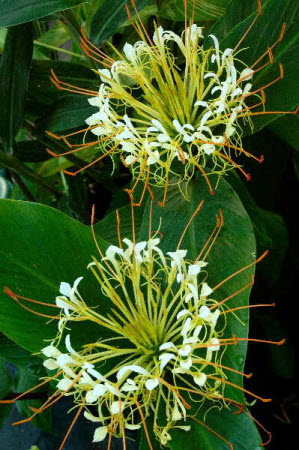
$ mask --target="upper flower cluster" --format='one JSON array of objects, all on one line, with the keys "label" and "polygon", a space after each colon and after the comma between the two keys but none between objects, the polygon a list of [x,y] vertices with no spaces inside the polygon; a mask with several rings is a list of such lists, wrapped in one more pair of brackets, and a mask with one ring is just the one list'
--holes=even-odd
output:
[{"label": "upper flower cluster", "polygon": [[195,170],[199,169],[203,173],[207,165],[212,173],[222,174],[236,165],[231,158],[231,150],[247,153],[240,146],[241,127],[239,118],[246,120],[246,101],[252,86],[249,81],[254,72],[237,59],[232,49],[220,50],[217,38],[213,35],[207,36],[214,47],[205,49],[201,44],[203,36],[201,28],[194,24],[184,30],[181,36],[173,32],[157,28],[150,43],[143,40],[137,42],[133,45],[126,43],[121,54],[114,49],[120,59],[113,62],[110,69],[100,69],[99,74],[102,82],[97,95],[89,99],[90,104],[100,109],[85,121],[92,133],[99,137],[98,145],[101,150],[112,155],[119,153],[123,162],[131,168],[134,178],[155,185],[166,186],[170,176],[178,176],[174,182],[190,179]]},{"label": "upper flower cluster", "polygon": [[[54,376],[57,380],[56,387],[58,391],[73,396],[75,403],[85,407],[85,417],[102,425],[95,430],[94,441],[101,441],[109,431],[119,436],[123,435],[125,429],[138,429],[150,413],[154,412],[154,432],[162,444],[166,445],[171,438],[169,430],[175,426],[187,431],[191,427],[184,423],[189,405],[181,394],[178,386],[184,384],[186,391],[197,392],[199,401],[206,399],[220,401],[222,397],[224,374],[220,364],[221,346],[220,338],[225,322],[219,324],[220,307],[210,297],[213,292],[206,282],[207,273],[205,269],[207,263],[203,261],[190,262],[186,259],[187,251],[178,249],[165,255],[159,246],[160,241],[157,237],[146,241],[134,243],[128,239],[123,239],[126,249],[110,245],[101,260],[92,262],[89,266],[99,281],[103,294],[111,304],[111,309],[105,314],[87,306],[78,291],[78,285],[82,278],[78,278],[72,287],[67,283],[61,283],[60,294],[56,299],[56,304],[61,310],[58,338],[41,351],[47,358],[43,365],[51,371],[58,371]],[[64,339],[66,352],[59,351],[58,346],[69,321],[92,321],[113,331],[116,337],[87,344],[77,351],[72,347],[69,332]],[[96,404],[98,413],[92,413],[89,408]],[[161,419],[161,407],[165,412]]]}]

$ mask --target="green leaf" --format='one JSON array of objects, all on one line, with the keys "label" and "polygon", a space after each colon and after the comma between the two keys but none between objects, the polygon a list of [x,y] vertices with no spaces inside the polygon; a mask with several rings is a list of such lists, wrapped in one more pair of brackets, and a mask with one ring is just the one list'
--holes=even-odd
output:
[{"label": "green leaf", "polygon": [[97,108],[89,105],[86,96],[64,96],[59,99],[48,112],[46,118],[39,123],[39,127],[40,127],[49,131],[56,132],[65,130],[81,126],[85,124],[85,120],[94,113],[97,112]]},{"label": "green leaf", "polygon": [[[114,0],[113,4],[113,8],[111,8],[111,0],[105,0],[95,14],[92,21],[91,26],[91,34],[90,38],[95,45],[100,45],[104,41],[111,37],[124,23],[128,21],[128,16],[125,7],[127,0]],[[136,0],[136,5],[138,10],[139,10],[153,2],[150,0]]]},{"label": "green leaf", "polygon": [[38,357],[33,355],[16,344],[5,336],[4,334],[0,333],[0,354],[3,358],[16,366],[25,368],[37,366],[40,366],[40,361]]},{"label": "green leaf", "polygon": [[[40,408],[47,398],[48,396],[47,392],[44,386],[34,391],[36,395],[41,394],[42,399],[19,400],[16,403],[17,408],[22,417],[26,418],[32,416],[32,410],[30,410],[31,407],[36,408]],[[31,388],[39,383],[39,377],[34,374],[27,369],[19,369],[17,373],[17,384],[15,389],[16,393],[22,393]],[[52,412],[51,408],[46,410],[41,414],[37,414],[32,421],[33,424],[40,429],[46,432],[51,432],[52,416]]]},{"label": "green leaf", "polygon": [[[80,292],[88,301],[91,306],[98,305],[102,298],[99,287],[93,276],[86,268],[87,264],[92,260],[92,255],[96,255],[97,251],[91,235],[90,228],[76,221],[64,214],[49,207],[27,202],[8,200],[0,200],[0,252],[1,258],[0,287],[7,286],[18,294],[32,299],[54,304],[55,298],[59,293],[59,287],[61,280],[73,284],[74,280],[80,276],[84,277],[80,285]],[[33,352],[40,350],[44,344],[42,340],[55,338],[57,330],[57,323],[36,315],[22,308],[11,298],[1,291],[0,296],[0,329],[11,339],[26,350]],[[86,336],[86,331],[77,324],[74,335],[74,347],[76,342],[83,343],[92,336],[96,341],[99,337],[98,327],[89,326],[89,336]],[[24,302],[25,306],[48,315],[58,314],[56,308],[45,307]],[[104,251],[107,244],[99,237],[99,243]],[[106,301],[100,306],[105,310]]]},{"label": "green leaf", "polygon": [[6,0],[0,0],[0,27],[5,27],[22,23],[34,20],[68,8],[71,8],[79,4],[88,2],[85,0],[20,0],[16,1]]},{"label": "green leaf", "polygon": [[[299,87],[295,80],[299,70],[298,50],[299,42],[299,30],[297,25],[299,18],[299,5],[297,0],[269,0],[263,7],[262,14],[255,23],[251,30],[242,42],[240,49],[247,49],[242,52],[240,58],[250,66],[277,40],[280,35],[282,25],[286,24],[286,32],[283,39],[273,51],[274,55],[274,62],[261,70],[253,77],[253,83],[254,89],[264,86],[279,76],[279,62],[283,64],[285,74],[284,78],[266,89],[267,98],[266,111],[286,111],[293,110],[299,103]],[[240,22],[240,14],[233,14],[240,5],[239,0],[234,0],[226,14],[215,26],[212,31],[221,39],[221,48],[234,48],[256,16],[256,11]],[[268,114],[260,116],[253,116],[254,132],[262,128],[268,123],[276,119],[277,115]],[[270,59],[266,56],[255,68],[261,67]],[[241,8],[242,13],[248,12],[247,8]]]},{"label": "green leaf", "polygon": [[[158,235],[161,239],[161,247],[164,253],[175,250],[186,225],[201,200],[205,202],[202,209],[192,222],[185,235],[180,248],[188,249],[188,258],[195,259],[215,226],[215,218],[221,208],[223,212],[225,224],[207,258],[208,284],[213,287],[231,274],[253,262],[256,257],[255,241],[250,219],[235,192],[225,180],[221,178],[215,195],[210,195],[204,181],[200,180],[192,180],[188,186],[189,202],[181,196],[176,187],[169,190],[166,206],[161,208],[155,205],[153,209],[152,230],[160,230]],[[236,450],[257,449],[260,442],[259,436],[252,420],[244,414],[234,415],[235,409],[217,411],[213,409],[207,412],[212,405],[207,402],[205,408],[200,408],[196,416],[202,422],[206,411],[206,424],[234,445]],[[222,441],[201,425],[190,420],[192,431],[188,432],[177,430],[172,441],[168,443],[171,449],[183,448],[187,439],[191,449],[227,449],[227,443]],[[251,267],[221,286],[214,294],[214,298],[219,301],[236,292],[251,281],[255,269]],[[237,370],[243,371],[247,347],[246,342],[240,342],[235,346],[228,346],[222,358],[222,364]],[[238,321],[235,316],[229,315],[225,333],[225,337],[235,335],[242,338],[248,338],[248,311],[240,310],[237,314],[243,324]],[[249,297],[249,288],[228,301],[227,305],[232,308],[247,305]],[[225,391],[225,396],[231,399],[244,402],[244,396],[242,391],[228,385]],[[141,226],[140,239],[147,239],[148,235],[149,211],[149,205],[146,205],[145,215]],[[230,382],[235,383],[242,387],[242,376],[226,371]],[[199,408],[196,402],[194,408]]]},{"label": "green leaf", "polygon": [[[116,212],[112,211],[103,218],[103,219],[96,223],[94,228],[97,234],[107,241],[114,245],[119,245],[118,238],[117,227]],[[131,206],[124,206],[118,209],[120,221],[120,233],[121,239],[125,238],[125,237],[132,240],[133,236],[132,227],[132,221]],[[134,212],[135,232],[138,233],[142,222],[144,211],[144,207],[137,207]]]},{"label": "green leaf", "polygon": [[[51,68],[62,81],[87,89],[93,89],[98,90],[98,79],[91,70],[79,64],[59,61],[33,61],[30,76],[28,88],[28,95],[30,99],[40,103],[45,103],[50,104],[57,100],[61,95],[62,91],[58,90],[50,81]],[[87,97],[84,95],[87,105]]]},{"label": "green leaf", "polygon": [[12,152],[14,144],[14,139],[23,121],[24,103],[26,93],[33,48],[32,39],[32,28],[31,24],[27,24],[9,29],[7,35],[3,54],[1,59],[0,68],[0,77],[1,83],[0,92],[1,98],[0,121],[0,135],[4,143],[6,151]]},{"label": "green leaf", "polygon": [[[211,21],[217,19],[223,15],[228,4],[230,0],[195,0],[188,2],[187,17],[193,17],[193,10],[194,12],[194,20],[199,21]],[[164,18],[171,20],[180,21],[184,21],[185,17],[185,13],[184,2],[181,0],[162,0],[161,5],[159,8],[159,15]]]}]

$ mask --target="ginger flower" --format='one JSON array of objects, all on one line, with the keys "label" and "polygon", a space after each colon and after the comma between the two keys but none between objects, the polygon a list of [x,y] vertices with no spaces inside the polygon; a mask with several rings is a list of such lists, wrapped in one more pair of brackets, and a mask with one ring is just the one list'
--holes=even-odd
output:
[{"label": "ginger flower", "polygon": [[[132,188],[128,190],[132,196],[139,182],[143,183],[144,188],[138,204],[142,201],[146,188],[153,186],[164,188],[164,204],[169,184],[177,184],[182,188],[182,182],[188,182],[198,170],[205,179],[212,194],[213,190],[209,177],[213,174],[222,175],[235,167],[249,180],[251,176],[233,159],[241,153],[262,163],[263,157],[258,158],[243,149],[241,141],[244,125],[252,127],[251,116],[257,114],[283,113],[275,111],[264,111],[265,89],[284,76],[281,64],[279,77],[261,88],[253,89],[252,84],[256,72],[273,63],[272,49],[283,39],[285,26],[276,42],[250,68],[242,62],[239,47],[243,39],[233,48],[221,48],[217,37],[213,34],[207,35],[203,44],[203,29],[195,24],[186,25],[181,35],[156,25],[154,34],[150,37],[141,21],[133,24],[142,39],[132,44],[126,42],[121,52],[110,43],[112,57],[106,54],[89,41],[83,33],[82,46],[86,54],[102,65],[97,72],[100,84],[98,91],[77,88],[61,81],[52,72],[52,81],[59,89],[68,90],[89,96],[88,102],[99,110],[86,119],[87,128],[81,131],[95,137],[83,145],[62,154],[65,155],[91,147],[94,151],[94,160],[76,172],[65,172],[74,175],[109,155],[114,165],[117,156],[130,169],[133,179]],[[62,136],[50,135],[58,139],[62,139],[72,148],[68,139],[77,132]],[[255,67],[268,56],[269,60],[260,67]],[[262,110],[254,112],[260,106]],[[55,157],[59,155],[50,151]]]},{"label": "ginger flower", "polygon": [[[236,314],[237,310],[252,307],[247,305],[230,308],[226,303],[240,292],[251,286],[252,282],[223,298],[219,299],[217,289],[233,277],[260,261],[265,255],[229,276],[214,287],[209,280],[208,247],[217,237],[223,225],[222,212],[217,218],[215,227],[198,256],[193,260],[188,259],[188,251],[180,247],[187,229],[202,205],[202,201],[186,226],[176,248],[171,251],[163,251],[157,233],[145,240],[138,242],[127,238],[119,239],[119,245],[110,245],[104,253],[98,246],[100,258],[94,258],[88,267],[98,281],[101,299],[97,307],[89,306],[89,302],[80,293],[81,276],[71,285],[67,282],[62,282],[54,305],[20,296],[6,287],[4,291],[21,306],[34,313],[48,319],[57,320],[57,335],[39,350],[48,373],[39,384],[11,400],[1,400],[0,403],[13,403],[36,388],[51,382],[54,391],[40,408],[31,408],[33,415],[15,424],[27,422],[66,396],[72,398],[76,412],[74,419],[60,446],[62,450],[73,426],[81,413],[95,424],[93,442],[103,441],[107,435],[122,438],[125,447],[127,431],[143,428],[149,447],[153,448],[149,435],[147,421],[151,422],[151,431],[159,444],[168,447],[173,437],[173,430],[178,429],[187,433],[196,421],[213,433],[212,429],[197,417],[201,406],[206,411],[213,407],[220,409],[234,407],[243,408],[243,404],[228,396],[226,387],[243,392],[262,401],[270,401],[242,388],[242,377],[252,376],[222,363],[227,347],[243,341],[258,340],[232,335],[227,319],[240,320]],[[54,316],[38,312],[22,304],[23,301],[57,309],[58,313]],[[85,341],[80,343],[72,324],[79,321],[84,329]],[[89,331],[96,327],[99,331],[90,335]],[[284,342],[262,341],[279,345]],[[215,433],[218,438],[229,444],[223,437]],[[236,383],[235,375],[241,380]],[[253,306],[274,306],[266,304]]]},{"label": "ginger flower", "polygon": [[[110,245],[100,261],[95,260],[88,265],[98,280],[103,294],[113,306],[109,315],[103,315],[100,310],[89,308],[80,295],[78,285],[82,278],[76,280],[73,287],[66,283],[61,283],[60,294],[56,299],[56,304],[61,310],[58,336],[51,344],[42,349],[42,354],[47,357],[43,365],[50,371],[56,371],[56,390],[72,395],[76,404],[84,406],[86,418],[99,423],[94,435],[94,441],[103,440],[108,432],[107,421],[114,417],[114,434],[121,437],[125,429],[139,429],[142,425],[142,415],[146,418],[154,411],[154,433],[163,445],[171,438],[170,429],[176,427],[187,430],[191,427],[186,422],[188,404],[178,390],[177,385],[186,382],[199,394],[200,401],[208,399],[219,403],[222,396],[223,384],[220,380],[225,376],[220,363],[220,358],[223,351],[219,338],[223,333],[224,321],[221,326],[218,321],[221,309],[211,297],[213,292],[206,282],[207,274],[204,261],[191,262],[186,259],[187,251],[180,249],[164,254],[159,247],[160,239],[156,238],[136,243],[124,238],[125,248]],[[85,345],[80,349],[72,348],[70,333],[64,334],[68,322],[81,320],[94,322],[113,331],[115,336],[111,341],[107,339]],[[161,425],[158,410],[164,404],[166,422]],[[111,359],[117,361],[107,369],[103,362]],[[60,339],[64,340],[66,352],[59,351]],[[136,413],[142,407],[142,413],[136,420]],[[97,407],[97,414],[93,413],[92,405]]]}]

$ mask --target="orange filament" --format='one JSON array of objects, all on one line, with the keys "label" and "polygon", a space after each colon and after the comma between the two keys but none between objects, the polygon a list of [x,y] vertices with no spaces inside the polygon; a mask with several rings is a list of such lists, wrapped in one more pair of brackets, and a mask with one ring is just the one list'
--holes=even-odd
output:
[{"label": "orange filament", "polygon": [[97,91],[89,90],[64,82],[61,81],[56,75],[53,70],[54,69],[51,69],[51,73],[52,77],[50,77],[50,80],[57,89],[61,90],[65,90],[71,92],[77,93],[77,94],[97,96],[98,92]]},{"label": "orange filament", "polygon": [[95,214],[95,206],[93,203],[92,207],[91,220],[91,231],[94,242],[98,252],[100,254],[101,258],[104,258],[104,256],[101,250],[97,241],[96,235],[94,230]]},{"label": "orange filament", "polygon": [[96,51],[99,55],[104,57],[104,59],[110,60],[112,64],[114,62],[115,62],[114,60],[97,47],[88,39],[86,34],[83,28],[81,28],[82,40],[89,46],[96,50]]},{"label": "orange filament", "polygon": [[48,303],[30,299],[19,295],[15,293],[9,288],[5,286],[3,289],[4,293],[16,300],[16,298],[21,298],[19,299],[25,300],[29,302],[42,305],[51,307],[58,308],[58,306],[53,304]]},{"label": "orange filament", "polygon": [[228,156],[223,154],[218,151],[217,151],[214,153],[218,155],[222,158],[227,160],[243,174],[248,181],[251,179],[250,174],[246,173],[239,164],[238,164],[229,157]]},{"label": "orange filament", "polygon": [[135,232],[135,219],[134,206],[131,202],[131,214],[132,230],[132,240],[135,246],[136,239]]},{"label": "orange filament", "polygon": [[79,408],[68,430],[59,448],[59,450],[63,450],[63,449],[68,438],[74,426],[78,419],[83,408],[84,408],[85,402],[79,407]]},{"label": "orange filament", "polygon": [[213,291],[217,290],[217,289],[228,281],[233,278],[239,274],[243,272],[254,265],[259,263],[260,262],[268,255],[269,251],[270,250],[266,250],[260,257],[251,263],[247,265],[241,269],[235,272],[229,276],[219,283],[214,287],[213,286]]},{"label": "orange filament", "polygon": [[253,374],[252,373],[248,374],[246,374],[230,367],[224,365],[201,359],[194,359],[193,362],[198,363],[204,365],[211,365],[216,367],[220,367],[221,369],[225,369],[243,376],[246,378],[251,378]]},{"label": "orange filament", "polygon": [[145,27],[141,18],[139,14],[138,10],[136,6],[135,0],[131,0],[131,4],[132,4],[134,10],[140,25],[141,25],[143,31],[148,41],[152,46],[154,45],[148,33],[147,32],[146,27]]},{"label": "orange filament", "polygon": [[238,385],[227,380],[210,375],[207,375],[207,377],[216,381],[219,381],[229,385],[250,395],[262,401],[263,402],[270,402],[273,400],[271,399],[266,399],[259,396],[253,393]]},{"label": "orange filament", "polygon": [[14,296],[10,296],[16,301],[16,303],[24,309],[34,314],[42,317],[51,319],[60,320],[60,317],[58,316],[53,316],[40,313],[31,309],[24,305],[19,301],[18,297]]},{"label": "orange filament", "polygon": [[234,48],[233,51],[234,52],[236,51],[238,47],[239,47],[246,37],[262,13],[262,4],[261,0],[257,0],[257,11],[256,15],[254,19],[251,23],[247,29],[244,33],[242,37]]},{"label": "orange filament", "polygon": [[[199,254],[194,262],[194,264],[200,260],[202,259],[204,260],[207,256],[211,250],[219,234],[221,229],[224,225],[224,218],[223,214],[221,210],[219,210],[219,216],[216,216],[216,224],[214,229],[208,238],[204,245]],[[208,249],[203,258],[202,256],[205,251],[208,246]]]},{"label": "orange filament", "polygon": [[191,407],[192,406],[188,404],[184,398],[177,390],[174,386],[167,382],[162,378],[158,377],[159,381],[163,384],[167,386],[174,394],[175,395],[181,400],[185,408],[190,409]]},{"label": "orange filament", "polygon": [[184,229],[182,234],[179,240],[176,250],[178,250],[180,247],[187,231],[192,222],[196,216],[200,211],[204,203],[204,200],[201,200],[199,204],[193,213],[187,224]]},{"label": "orange filament", "polygon": [[275,303],[271,303],[273,304],[263,304],[249,305],[237,307],[226,310],[221,312],[221,314],[225,314],[229,313],[233,311],[244,309],[259,307],[274,307],[276,306]]},{"label": "orange filament", "polygon": [[6,400],[0,400],[0,404],[12,404],[18,400],[23,398],[26,395],[42,386],[46,384],[57,377],[63,373],[63,370],[62,370],[58,372],[53,376],[33,387],[20,394],[16,397],[14,399]]},{"label": "orange filament", "polygon": [[119,211],[117,210],[115,210],[116,215],[117,231],[118,240],[119,246],[121,249],[123,248],[122,243],[120,229],[121,222],[120,219]]},{"label": "orange filament", "polygon": [[203,257],[203,260],[205,260],[209,254],[215,243],[221,230],[224,225],[224,220],[222,210],[219,210],[219,216],[216,216],[216,226],[215,231],[216,231],[214,236],[209,243],[208,247]]},{"label": "orange filament", "polygon": [[208,187],[209,191],[210,194],[213,195],[215,193],[211,184],[206,173],[203,168],[202,165],[196,165],[202,174]]},{"label": "orange filament", "polygon": [[165,185],[164,190],[163,197],[162,201],[159,201],[157,202],[159,206],[164,207],[166,205],[166,201],[168,189],[168,172],[166,175],[165,181]]},{"label": "orange filament", "polygon": [[[201,140],[197,140],[193,143],[204,143],[222,147],[224,146],[228,146],[228,147],[236,150],[243,153],[247,156],[249,156],[258,161],[259,162],[261,162],[259,158],[249,152],[248,152],[244,149],[243,148],[232,145],[228,142],[220,143],[216,143],[212,141]],[[223,115],[222,117],[224,117]]]},{"label": "orange filament", "polygon": [[253,64],[250,68],[251,69],[252,69],[266,56],[270,49],[271,49],[271,52],[283,39],[285,34],[286,28],[286,24],[284,23],[283,22],[280,34],[278,38],[271,47],[266,50]]},{"label": "orange filament", "polygon": [[205,423],[197,418],[197,417],[192,416],[188,416],[186,417],[190,418],[201,425],[207,429],[213,434],[219,438],[221,440],[226,443],[231,450],[235,449],[234,448],[233,444],[232,444],[222,436],[210,427]]},{"label": "orange filament", "polygon": [[152,445],[148,431],[146,424],[145,418],[143,413],[142,408],[139,403],[137,399],[136,398],[135,402],[137,406],[142,422],[146,438],[148,445],[150,450],[154,450],[153,446]]},{"label": "orange filament", "polygon": [[210,307],[210,310],[212,310],[226,302],[232,298],[236,296],[240,293],[244,291],[250,287],[253,286],[254,282],[254,277],[251,278],[253,278],[251,282],[247,284],[237,291],[224,299],[221,301],[215,304]]},{"label": "orange filament", "polygon": [[75,176],[79,173],[85,170],[93,165],[97,163],[106,157],[114,151],[118,146],[118,144],[114,146],[104,154],[102,155],[98,158],[90,163],[86,165],[80,169],[74,172],[66,171],[68,170],[63,170],[64,173],[68,175]]}]

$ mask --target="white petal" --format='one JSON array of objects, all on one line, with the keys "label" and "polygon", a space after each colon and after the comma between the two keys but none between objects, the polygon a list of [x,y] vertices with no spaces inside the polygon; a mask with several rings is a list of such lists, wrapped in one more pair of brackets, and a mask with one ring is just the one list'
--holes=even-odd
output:
[{"label": "white petal", "polygon": [[81,356],[72,348],[70,340],[70,334],[68,334],[65,339],[65,345],[69,353],[74,354],[72,355]]},{"label": "white petal", "polygon": [[188,274],[193,276],[198,274],[201,270],[201,267],[195,264],[196,265],[190,265],[188,269]]},{"label": "white petal", "polygon": [[171,342],[165,342],[167,343],[162,343],[164,344],[160,345],[159,350],[165,350],[171,348],[175,348],[175,345]]},{"label": "white petal", "polygon": [[66,354],[61,354],[57,359],[57,361],[56,361],[59,367],[61,367],[65,365],[70,363],[74,363],[74,361],[72,357],[70,355]]},{"label": "white petal", "polygon": [[59,367],[54,359],[50,358],[51,359],[48,359],[43,362],[43,366],[49,370],[54,370],[58,368]]},{"label": "white petal", "polygon": [[240,78],[243,78],[244,76],[244,79],[248,80],[252,78],[254,71],[252,69],[246,68],[240,73]]},{"label": "white petal", "polygon": [[141,428],[141,424],[130,424],[126,423],[125,426],[126,429],[131,430],[136,430]]},{"label": "white petal", "polygon": [[152,390],[158,386],[159,384],[159,380],[156,378],[152,379],[148,379],[145,383],[146,389],[151,391]]},{"label": "white petal", "polygon": [[193,363],[192,358],[188,358],[187,360],[181,360],[180,362],[180,366],[185,369],[190,369]]},{"label": "white petal", "polygon": [[62,378],[58,383],[56,387],[61,390],[64,391],[68,390],[73,383],[73,380],[71,380],[67,378]]},{"label": "white petal", "polygon": [[177,314],[177,319],[179,319],[184,316],[191,313],[190,312],[190,311],[186,309],[182,310]]},{"label": "white petal", "polygon": [[210,349],[212,351],[218,351],[220,348],[220,341],[216,338],[211,338],[210,343],[209,341],[210,346],[207,348]]},{"label": "white petal", "polygon": [[[95,430],[93,438],[93,442],[99,442],[103,441],[106,437],[108,432],[108,427],[106,426],[101,426],[103,427],[99,427]],[[85,416],[85,413],[84,414]]]},{"label": "white petal", "polygon": [[122,367],[117,373],[117,380],[120,380],[126,372],[135,372],[144,375],[149,375],[149,372],[140,366],[136,365],[129,365]]},{"label": "white petal", "polygon": [[204,305],[203,307],[202,305],[199,311],[199,317],[205,319],[211,314],[211,313],[210,309],[206,306]]},{"label": "white petal", "polygon": [[190,328],[191,323],[191,319],[189,316],[189,319],[188,317],[184,323],[181,333],[182,336],[186,336]]},{"label": "white petal", "polygon": [[202,297],[206,297],[210,295],[213,291],[214,290],[210,288],[206,282],[203,282],[202,285],[201,293],[200,296]]},{"label": "white petal", "polygon": [[204,383],[205,385],[207,379],[207,375],[204,373],[202,372],[197,375],[193,377],[195,383],[199,386],[204,386]]},{"label": "white petal", "polygon": [[188,356],[192,351],[192,347],[189,345],[185,345],[178,351],[179,355],[184,356]]},{"label": "white petal", "polygon": [[68,297],[70,296],[71,292],[71,288],[70,284],[65,282],[61,282],[60,285],[60,293],[65,296]]},{"label": "white petal", "polygon": [[51,344],[51,345],[48,346],[42,349],[41,351],[45,356],[50,358],[53,357],[58,357],[61,353],[56,347]]},{"label": "white petal", "polygon": [[160,370],[162,371],[166,365],[167,365],[170,360],[175,358],[175,355],[171,353],[165,353],[159,356],[160,364]]},{"label": "white petal", "polygon": [[83,414],[86,419],[91,421],[92,422],[102,422],[102,418],[97,417],[90,413],[91,412],[85,411],[84,410],[84,414]]},{"label": "white petal", "polygon": [[124,408],[125,404],[121,401],[120,400],[112,402],[110,409],[111,413],[114,414],[118,414],[122,412]]}]

